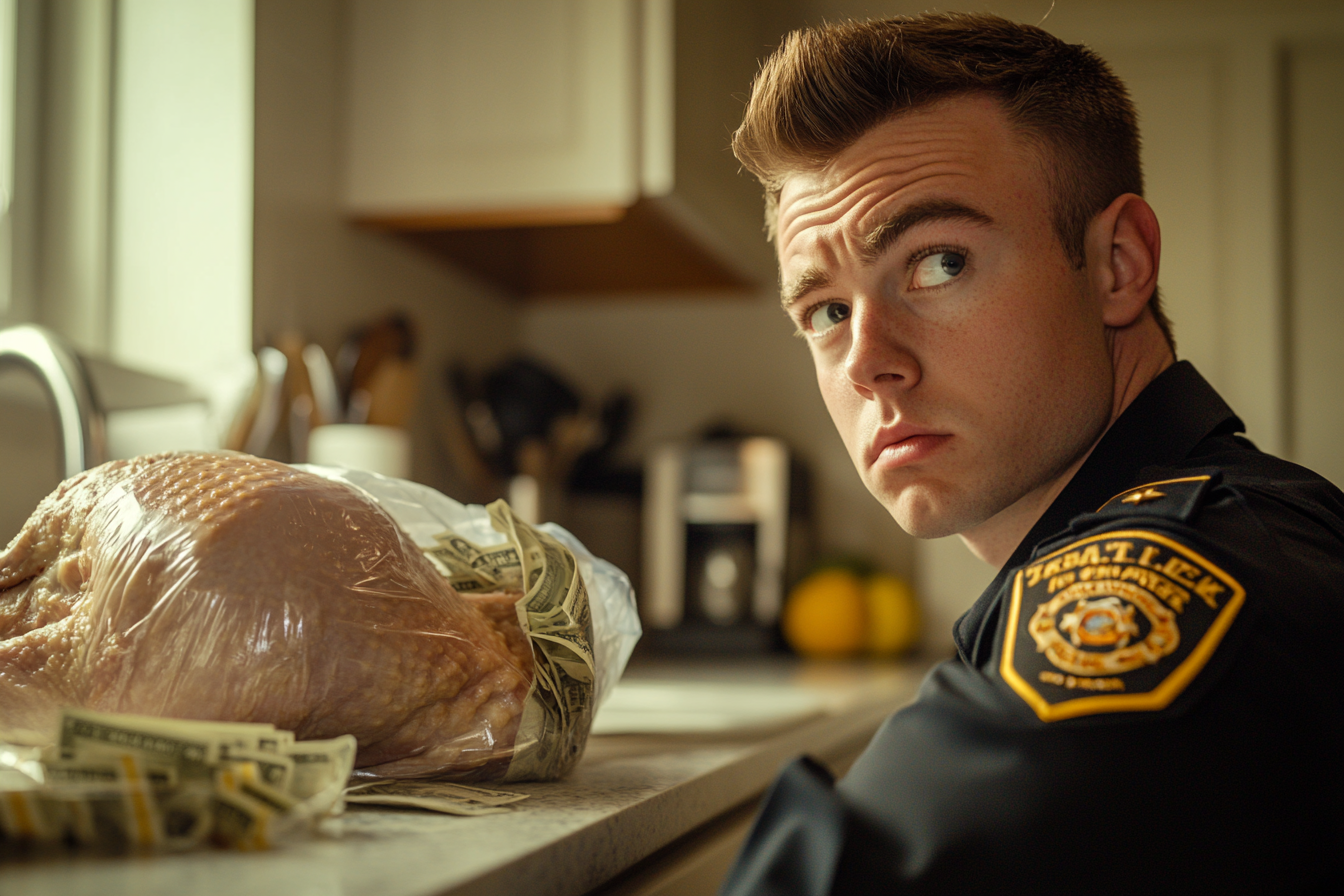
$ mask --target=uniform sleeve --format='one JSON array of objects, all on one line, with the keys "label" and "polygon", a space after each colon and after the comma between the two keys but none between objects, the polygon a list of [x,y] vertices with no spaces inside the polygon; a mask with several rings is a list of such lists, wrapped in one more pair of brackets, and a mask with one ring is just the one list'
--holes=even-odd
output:
[{"label": "uniform sleeve", "polygon": [[741,855],[721,890],[727,896],[805,894],[809,896],[825,896],[830,890],[833,873],[844,842],[845,815],[843,805],[833,789],[833,778],[823,766],[804,756],[786,767],[767,794]]},{"label": "uniform sleeve", "polygon": [[1144,893],[1316,892],[1342,872],[1344,772],[1339,761],[1344,717],[1337,638],[1344,625],[1338,580],[1314,572],[1328,564],[1282,549],[1237,491],[1212,489],[1213,476],[1144,485],[1046,543],[1009,577],[985,623],[994,627],[992,655],[942,663],[929,674],[916,701],[887,720],[845,778],[832,787],[814,766],[794,766],[777,782],[724,892],[737,896],[750,894],[979,893],[1032,892]]},{"label": "uniform sleeve", "polygon": [[[1237,701],[1218,689],[1182,715],[1106,716],[1055,726],[1024,717],[1002,684],[959,662],[948,662],[931,672],[917,701],[888,720],[850,772],[833,790],[814,766],[791,766],[776,784],[722,893],[734,895],[978,892],[1312,892],[1324,860],[1338,843],[1338,823],[1331,805],[1330,758],[1311,746],[1302,726],[1236,711]],[[1301,750],[1293,762],[1282,761],[1285,747]],[[1233,688],[1249,685],[1233,670]]]}]

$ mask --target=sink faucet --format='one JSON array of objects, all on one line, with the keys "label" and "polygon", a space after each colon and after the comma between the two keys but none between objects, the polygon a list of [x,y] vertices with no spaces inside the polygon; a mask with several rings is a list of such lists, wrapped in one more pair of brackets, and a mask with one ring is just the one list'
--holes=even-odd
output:
[{"label": "sink faucet", "polygon": [[58,420],[62,454],[62,478],[69,478],[106,460],[104,413],[92,389],[84,364],[65,342],[53,332],[35,325],[20,325],[0,330],[0,370],[14,366],[34,373],[55,407]]}]

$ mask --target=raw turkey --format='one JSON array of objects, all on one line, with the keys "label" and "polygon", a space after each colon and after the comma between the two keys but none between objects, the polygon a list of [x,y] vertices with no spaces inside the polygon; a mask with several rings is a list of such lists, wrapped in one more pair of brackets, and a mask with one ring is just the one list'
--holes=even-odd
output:
[{"label": "raw turkey", "polygon": [[532,674],[531,652],[513,609],[518,594],[465,598],[453,589],[376,503],[352,488],[270,461],[237,454],[168,454],[109,463],[66,481],[40,505],[0,559],[0,729],[48,730],[62,705],[183,718],[270,722],[305,739],[353,734],[359,742],[356,765],[386,776],[496,777],[508,763]]}]

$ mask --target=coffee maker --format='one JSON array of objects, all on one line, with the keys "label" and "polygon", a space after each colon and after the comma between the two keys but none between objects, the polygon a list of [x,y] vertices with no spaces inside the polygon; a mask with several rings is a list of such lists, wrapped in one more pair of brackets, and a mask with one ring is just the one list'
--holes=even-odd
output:
[{"label": "coffee maker", "polygon": [[782,440],[751,436],[661,445],[648,457],[645,474],[643,585],[640,610],[652,641],[674,649],[763,649],[772,643],[791,566],[796,566],[806,542],[805,486],[801,471]]}]

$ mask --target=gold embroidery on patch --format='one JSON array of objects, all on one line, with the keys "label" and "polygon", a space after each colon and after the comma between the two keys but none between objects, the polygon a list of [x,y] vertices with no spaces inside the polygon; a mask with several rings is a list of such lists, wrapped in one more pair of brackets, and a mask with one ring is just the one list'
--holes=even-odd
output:
[{"label": "gold embroidery on patch", "polygon": [[1150,487],[1141,491],[1132,493],[1121,499],[1121,503],[1137,505],[1149,501],[1159,499],[1167,494]]},{"label": "gold embroidery on patch", "polygon": [[[1210,475],[1201,475],[1197,476],[1186,477],[1157,481],[1140,486],[1136,489],[1128,489],[1111,497],[1098,508],[1098,512],[1122,496],[1133,498],[1135,494],[1141,494],[1145,490],[1151,490],[1156,486],[1186,482],[1198,482],[1208,480]],[[1122,500],[1122,503],[1141,503],[1141,500],[1150,500],[1145,498],[1140,500]],[[1153,497],[1163,496],[1160,494]]]},{"label": "gold embroidery on patch", "polygon": [[1105,678],[1079,677],[1051,671],[1042,671],[1037,675],[1040,681],[1073,690],[1077,689],[1093,691],[1121,691],[1125,690],[1123,679],[1117,677]]},{"label": "gold embroidery on patch", "polygon": [[[1116,675],[1156,663],[1179,647],[1180,637],[1175,614],[1154,595],[1132,583],[1112,580],[1078,582],[1038,607],[1029,624],[1029,631],[1040,651],[1059,669],[1077,675]],[[1130,638],[1140,633],[1133,617],[1136,606],[1152,624],[1148,636],[1136,644],[1129,644]],[[1092,652],[1080,649],[1085,646],[1113,647],[1109,652]],[[1057,620],[1057,616],[1063,608],[1076,601],[1077,607]]]},{"label": "gold embroidery on patch", "polygon": [[[1000,667],[1002,679],[1046,722],[1105,712],[1154,711],[1168,707],[1206,665],[1245,601],[1245,591],[1234,578],[1191,548],[1155,531],[1127,530],[1083,538],[1045,556],[1014,577]],[[1050,597],[1037,605],[1026,627],[1039,653],[1059,671],[1042,670],[1033,676],[1042,683],[1080,694],[1051,703],[1015,666],[1025,590],[1047,583]],[[1181,646],[1180,618],[1188,613],[1192,596],[1214,615],[1204,630],[1195,629],[1193,648],[1152,687],[1135,693],[1122,675],[1166,662]],[[1067,555],[1092,560],[1100,544],[1101,564],[1074,568],[1077,574],[1061,574]],[[1148,633],[1143,638],[1138,613],[1147,622]]]}]

